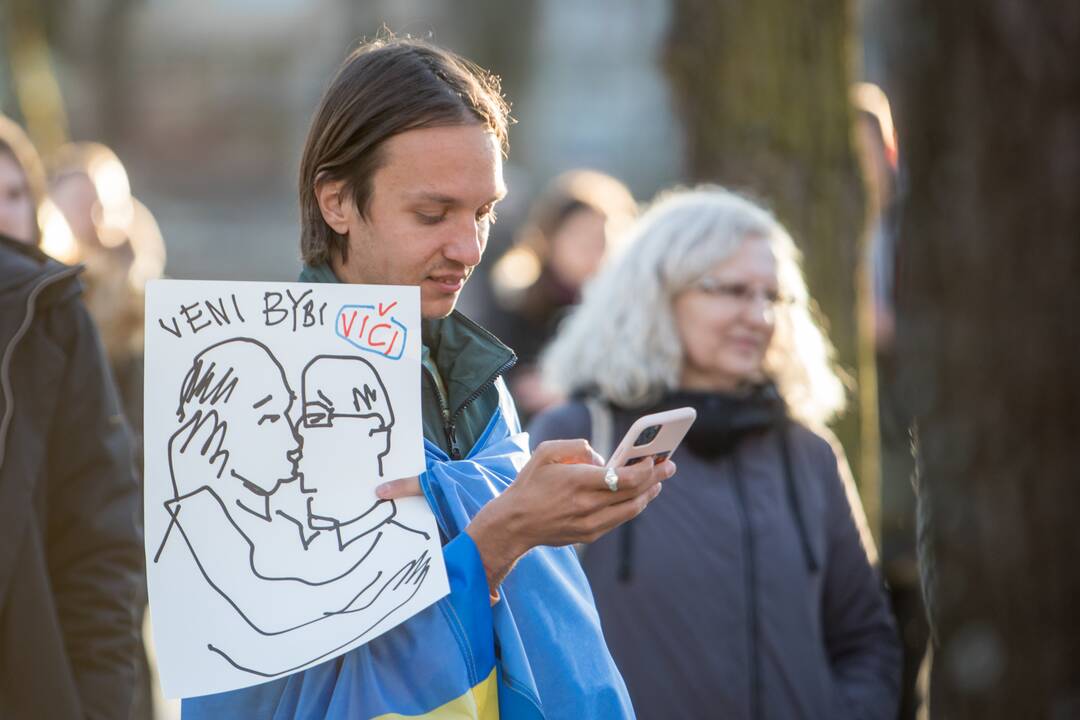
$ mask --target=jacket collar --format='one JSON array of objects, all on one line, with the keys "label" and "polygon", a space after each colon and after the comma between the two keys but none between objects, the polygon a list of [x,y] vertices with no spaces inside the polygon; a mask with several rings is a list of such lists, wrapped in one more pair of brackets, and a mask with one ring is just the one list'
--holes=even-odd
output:
[{"label": "jacket collar", "polygon": [[[454,414],[494,378],[501,374],[517,360],[515,354],[492,334],[457,310],[445,318],[422,321],[422,340],[446,387],[449,411]],[[299,277],[300,282],[341,283],[332,270],[326,263],[317,265],[305,265]]]},{"label": "jacket collar", "polygon": [[[0,235],[0,295],[16,292],[28,293],[38,281],[55,274],[66,274],[67,266],[53,259],[38,247],[19,242],[7,236]],[[80,289],[76,284],[74,291]]]},{"label": "jacket collar", "polygon": [[37,248],[0,235],[0,353],[6,349],[27,317],[27,313],[31,308],[27,305],[33,297],[33,309],[49,307],[78,294],[82,286],[76,277],[83,266],[68,266],[56,261]]}]

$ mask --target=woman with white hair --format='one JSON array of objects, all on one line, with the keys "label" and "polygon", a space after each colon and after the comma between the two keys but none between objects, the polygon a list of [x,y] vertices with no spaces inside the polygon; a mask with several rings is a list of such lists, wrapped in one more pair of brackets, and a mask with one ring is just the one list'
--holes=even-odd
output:
[{"label": "woman with white hair", "polygon": [[543,376],[552,387],[574,399],[537,417],[530,427],[533,441],[586,436],[603,455],[644,413],[690,405],[699,416],[675,458],[680,470],[648,512],[585,549],[582,561],[595,594],[606,637],[640,718],[895,718],[901,653],[875,564],[875,551],[842,453],[823,426],[844,406],[845,390],[830,361],[831,347],[812,317],[795,243],[771,214],[744,198],[714,186],[663,195],[637,222],[622,256],[598,275],[542,360]]}]

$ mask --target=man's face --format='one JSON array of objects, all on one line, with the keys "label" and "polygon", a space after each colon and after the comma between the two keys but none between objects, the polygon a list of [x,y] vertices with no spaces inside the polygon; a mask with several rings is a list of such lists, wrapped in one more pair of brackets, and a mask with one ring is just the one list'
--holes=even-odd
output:
[{"label": "man's face", "polygon": [[487,242],[495,204],[505,195],[500,147],[497,138],[482,124],[415,129],[393,136],[382,145],[383,163],[373,176],[371,200],[365,216],[361,216],[349,198],[342,198],[342,223],[329,222],[335,230],[348,236],[348,260],[333,259],[333,268],[341,280],[353,283],[419,285],[421,292],[421,311],[424,318],[443,318],[451,312],[468,277],[480,261]]}]

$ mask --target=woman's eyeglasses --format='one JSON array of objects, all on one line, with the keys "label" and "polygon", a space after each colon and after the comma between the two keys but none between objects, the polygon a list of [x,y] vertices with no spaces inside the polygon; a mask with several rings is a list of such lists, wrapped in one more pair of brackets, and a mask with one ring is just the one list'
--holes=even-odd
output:
[{"label": "woman's eyeglasses", "polygon": [[698,290],[708,295],[720,298],[724,298],[742,305],[749,305],[760,299],[765,305],[771,309],[792,304],[793,299],[777,290],[752,286],[744,283],[726,282],[712,276],[704,276],[692,286]]}]

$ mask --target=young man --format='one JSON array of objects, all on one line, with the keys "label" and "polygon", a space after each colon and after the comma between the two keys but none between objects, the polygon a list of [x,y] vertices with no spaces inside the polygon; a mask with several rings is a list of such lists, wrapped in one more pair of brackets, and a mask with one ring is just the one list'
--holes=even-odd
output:
[{"label": "young man", "polygon": [[332,661],[287,678],[240,691],[185,701],[185,717],[350,717],[401,716],[488,718],[617,718],[633,716],[624,685],[606,647],[588,586],[569,544],[590,541],[640,513],[674,471],[674,464],[625,468],[609,475],[585,440],[544,443],[530,456],[501,376],[515,363],[514,353],[454,309],[457,298],[484,251],[496,204],[505,194],[501,159],[507,147],[508,112],[496,79],[465,60],[429,44],[412,40],[387,40],[364,45],[347,59],[323,98],[313,120],[300,168],[303,281],[417,285],[424,322],[423,420],[427,465],[424,476],[389,482],[378,491],[385,499],[423,493],[440,521],[451,596],[367,644]]}]

